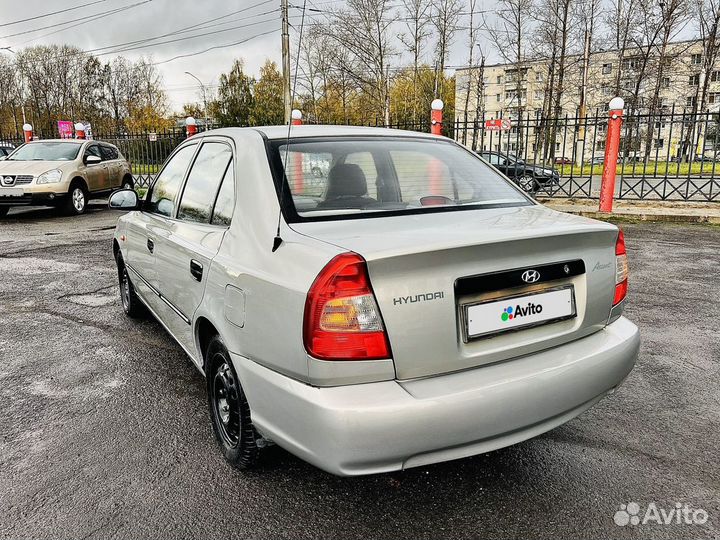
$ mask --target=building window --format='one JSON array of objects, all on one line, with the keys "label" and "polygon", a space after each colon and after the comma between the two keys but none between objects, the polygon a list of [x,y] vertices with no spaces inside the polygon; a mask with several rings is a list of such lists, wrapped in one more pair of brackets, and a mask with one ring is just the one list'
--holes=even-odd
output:
[{"label": "building window", "polygon": [[605,144],[606,144],[605,140],[600,140],[596,141],[596,150],[601,151],[605,149]]},{"label": "building window", "polygon": [[622,68],[624,69],[637,68],[639,67],[641,63],[639,58],[625,58],[622,62]]},{"label": "building window", "polygon": [[665,129],[667,126],[665,122],[661,122],[657,121],[659,122],[655,122],[655,129],[661,130],[659,129]]},{"label": "building window", "polygon": [[653,144],[654,144],[654,148],[659,149],[663,148],[664,146],[664,139],[660,138],[661,139],[654,139]]},{"label": "building window", "polygon": [[708,94],[708,103],[711,104],[716,104],[720,103],[720,92],[713,92]]},{"label": "building window", "polygon": [[700,75],[698,74],[694,74],[689,77],[689,86],[697,86],[699,85]]},{"label": "building window", "polygon": [[691,64],[694,65],[700,65],[702,62],[702,54],[692,54],[691,57]]},{"label": "building window", "polygon": [[544,92],[540,90],[536,90],[534,94],[534,99],[537,100],[543,100],[544,98]]},{"label": "building window", "polygon": [[497,84],[501,84],[502,82],[502,76],[498,75],[496,79],[497,83]]},{"label": "building window", "polygon": [[513,100],[515,97],[515,93],[510,91],[506,91],[505,94],[505,99],[508,100]]},{"label": "building window", "polygon": [[539,72],[537,72],[535,77],[535,81],[538,82],[543,82],[543,73]]},{"label": "building window", "polygon": [[669,88],[670,86],[670,77],[663,77],[662,82],[662,88]]},{"label": "building window", "polygon": [[697,101],[697,98],[694,96],[690,96],[692,97],[687,97],[686,106],[689,107],[694,107]]},{"label": "building window", "polygon": [[602,67],[602,74],[608,74],[612,73],[612,64],[610,63],[604,63]]},{"label": "building window", "polygon": [[501,94],[496,94],[496,101],[499,102],[501,101]]},{"label": "building window", "polygon": [[668,98],[661,98],[660,101],[660,108],[665,109],[669,108],[670,104],[669,106]]},{"label": "building window", "polygon": [[720,81],[720,71],[713,71],[711,74],[711,82],[716,82]]}]

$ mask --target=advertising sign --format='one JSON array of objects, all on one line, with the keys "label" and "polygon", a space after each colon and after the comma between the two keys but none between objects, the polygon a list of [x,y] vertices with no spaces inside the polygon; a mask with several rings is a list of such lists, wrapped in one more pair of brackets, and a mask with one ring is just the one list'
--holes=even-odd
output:
[{"label": "advertising sign", "polygon": [[492,131],[507,131],[511,129],[512,123],[510,119],[492,119],[485,121],[485,130]]},{"label": "advertising sign", "polygon": [[57,121],[58,126],[59,138],[64,139],[70,139],[74,138],[74,125],[72,121]]}]

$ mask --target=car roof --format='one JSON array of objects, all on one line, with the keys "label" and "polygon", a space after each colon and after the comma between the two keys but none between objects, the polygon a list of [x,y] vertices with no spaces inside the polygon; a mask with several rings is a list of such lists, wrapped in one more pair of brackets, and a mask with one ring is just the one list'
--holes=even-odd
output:
[{"label": "car roof", "polygon": [[89,141],[82,139],[40,139],[38,140],[34,140],[27,143],[27,144],[44,143],[50,142],[53,143],[63,143],[82,144]]},{"label": "car roof", "polygon": [[[367,127],[336,125],[303,125],[299,126],[292,126],[290,133],[291,137],[358,136],[399,137],[409,137],[433,139],[438,139],[438,136],[414,131],[375,127]],[[231,136],[250,131],[259,132],[269,139],[274,140],[288,138],[288,128],[285,124],[279,126],[264,126],[249,128],[225,128],[201,133],[200,135],[210,135],[214,134]]]}]

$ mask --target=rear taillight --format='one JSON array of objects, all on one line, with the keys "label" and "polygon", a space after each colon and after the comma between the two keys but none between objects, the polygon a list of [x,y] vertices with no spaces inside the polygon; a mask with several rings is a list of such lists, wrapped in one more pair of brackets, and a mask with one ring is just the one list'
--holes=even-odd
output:
[{"label": "rear taillight", "polygon": [[324,267],[311,286],[307,296],[304,317],[304,341],[307,352],[315,358],[326,360],[359,360],[382,359],[390,357],[390,348],[379,309],[371,287],[365,260],[357,253],[345,253],[335,257]]},{"label": "rear taillight", "polygon": [[619,303],[626,297],[628,290],[628,280],[629,270],[624,235],[620,229],[615,247],[616,261],[615,293],[614,294],[613,307]]}]

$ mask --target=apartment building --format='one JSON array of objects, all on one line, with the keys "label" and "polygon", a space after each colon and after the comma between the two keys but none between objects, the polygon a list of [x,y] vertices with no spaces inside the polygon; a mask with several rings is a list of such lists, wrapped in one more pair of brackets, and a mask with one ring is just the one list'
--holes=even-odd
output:
[{"label": "apartment building", "polygon": [[[657,89],[658,101],[654,110],[665,116],[650,119],[634,135],[633,150],[641,153],[650,145],[651,153],[675,156],[681,148],[687,148],[688,129],[675,125],[682,122],[682,110],[692,111],[696,103],[700,103],[704,76],[703,47],[700,39],[670,43],[662,76],[658,79],[658,58],[650,56],[643,71],[644,54],[638,49],[626,49],[622,57],[617,49],[592,53],[588,65],[586,99],[587,117],[604,116],[609,102],[616,94],[625,99],[626,106],[647,113]],[[519,66],[512,64],[486,65],[482,70],[477,66],[456,69],[456,117],[461,123],[465,120],[505,118],[511,120],[513,128],[503,136],[485,137],[483,150],[512,151],[528,146],[527,153],[536,150],[536,132],[524,130],[521,134],[517,129],[518,113],[535,118],[544,110],[553,110],[546,102],[550,85],[547,59],[527,60]],[[584,64],[582,55],[571,55],[567,60],[561,102],[561,118],[568,117],[573,124],[579,110]],[[598,122],[597,126],[590,125],[585,133],[584,156],[603,153],[605,144],[605,122]],[[720,110],[720,62],[717,70],[711,70],[705,109],[712,111]],[[577,136],[569,137],[558,131],[553,155],[573,156],[577,151]],[[699,129],[694,131],[692,146],[702,152],[711,144],[703,140]],[[669,115],[674,110],[676,114],[671,120]]]}]

